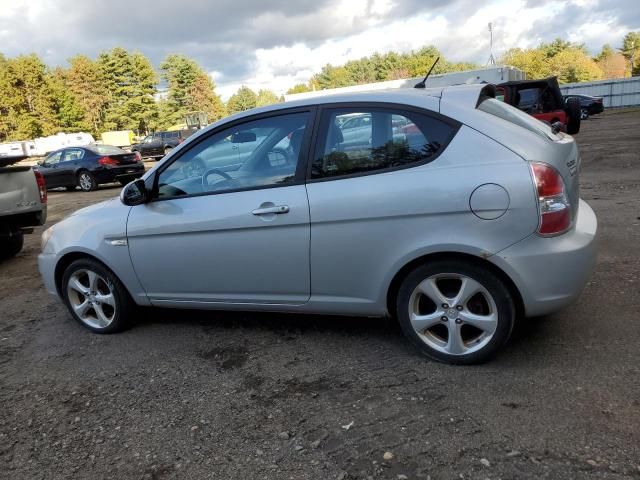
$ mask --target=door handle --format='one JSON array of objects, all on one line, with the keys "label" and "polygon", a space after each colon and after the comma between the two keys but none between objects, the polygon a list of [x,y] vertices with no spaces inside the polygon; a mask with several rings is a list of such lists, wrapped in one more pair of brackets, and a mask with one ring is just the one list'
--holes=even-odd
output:
[{"label": "door handle", "polygon": [[289,206],[285,205],[280,205],[278,206],[274,206],[264,207],[258,208],[252,211],[253,215],[276,214],[285,214],[289,212]]}]

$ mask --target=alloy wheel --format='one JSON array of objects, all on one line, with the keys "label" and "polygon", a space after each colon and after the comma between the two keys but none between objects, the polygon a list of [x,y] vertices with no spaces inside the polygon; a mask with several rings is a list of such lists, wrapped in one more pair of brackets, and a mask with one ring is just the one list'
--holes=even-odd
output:
[{"label": "alloy wheel", "polygon": [[108,327],[113,321],[116,315],[117,308],[114,292],[114,286],[97,273],[87,269],[82,269],[74,272],[70,277],[67,284],[67,296],[71,307],[80,320],[88,326],[98,329],[102,329]]},{"label": "alloy wheel", "polygon": [[81,173],[79,177],[79,182],[80,186],[83,190],[88,191],[92,189],[93,185],[93,181],[89,174],[85,173]]},{"label": "alloy wheel", "polygon": [[409,305],[409,320],[412,327],[423,342],[433,349],[449,355],[466,355],[480,350],[490,342],[496,332],[498,325],[498,310],[495,301],[487,289],[473,278],[458,273],[443,273],[430,276],[418,284],[410,296]]}]

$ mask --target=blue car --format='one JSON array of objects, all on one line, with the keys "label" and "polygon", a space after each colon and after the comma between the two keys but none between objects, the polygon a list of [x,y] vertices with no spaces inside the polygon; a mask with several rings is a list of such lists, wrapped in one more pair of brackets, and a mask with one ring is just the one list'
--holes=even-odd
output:
[{"label": "blue car", "polygon": [[37,168],[45,178],[47,189],[63,187],[72,192],[78,186],[84,191],[92,191],[97,189],[100,184],[119,182],[124,185],[144,174],[145,168],[141,160],[140,154],[127,152],[115,146],[103,145],[91,145],[79,147],[68,147],[51,152],[43,161],[39,162]]}]

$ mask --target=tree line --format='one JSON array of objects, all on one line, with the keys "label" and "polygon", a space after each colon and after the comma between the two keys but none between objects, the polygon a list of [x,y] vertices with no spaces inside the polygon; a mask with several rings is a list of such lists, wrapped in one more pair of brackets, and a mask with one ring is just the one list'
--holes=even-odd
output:
[{"label": "tree line", "polygon": [[[132,130],[140,135],[184,123],[185,114],[192,112],[206,112],[210,123],[232,113],[283,100],[267,89],[255,93],[245,86],[225,104],[217,93],[212,78],[192,59],[180,54],[170,54],[155,71],[150,60],[140,52],[131,52],[119,47],[99,54],[94,60],[82,54],[70,58],[66,67],[48,68],[36,54],[22,55],[12,58],[0,54],[0,141],[24,140],[64,132],[90,131],[97,139],[103,131],[118,130]],[[167,89],[159,91],[160,81]]]},{"label": "tree line", "polygon": [[[23,140],[61,132],[87,131],[97,137],[106,130],[132,130],[140,134],[163,129],[184,122],[185,113],[198,111],[207,113],[209,121],[252,108],[282,101],[274,92],[264,89],[255,92],[244,85],[224,103],[216,92],[216,87],[211,77],[192,59],[180,54],[171,54],[155,69],[146,55],[117,47],[101,53],[94,59],[81,54],[69,59],[67,66],[50,68],[35,54],[7,58],[0,53],[0,141]],[[499,63],[514,66],[524,71],[529,79],[555,75],[564,83],[640,75],[640,32],[629,32],[618,49],[605,44],[596,56],[591,56],[584,45],[558,39],[529,49],[511,49],[499,58]],[[432,73],[437,74],[479,68],[477,64],[449,61],[433,46],[426,46],[416,51],[379,53],[340,65],[326,65],[307,82],[295,85],[286,93],[294,93],[421,76],[429,70],[436,58],[441,57]],[[158,91],[161,83],[167,87],[163,92]]]}]

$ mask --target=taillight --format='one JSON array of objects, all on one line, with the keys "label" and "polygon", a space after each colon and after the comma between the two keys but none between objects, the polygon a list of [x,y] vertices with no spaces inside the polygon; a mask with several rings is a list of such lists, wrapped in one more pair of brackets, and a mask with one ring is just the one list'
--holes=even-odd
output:
[{"label": "taillight", "polygon": [[106,166],[114,166],[119,165],[119,163],[111,157],[106,156],[98,159],[98,163],[101,165]]},{"label": "taillight", "polygon": [[571,213],[569,200],[566,194],[565,185],[561,175],[550,165],[543,163],[531,162],[531,168],[536,184],[538,199],[538,206],[540,218],[538,233],[545,235],[556,235],[564,232],[570,228],[571,224]]},{"label": "taillight", "polygon": [[34,170],[36,180],[38,187],[40,199],[41,203],[46,204],[48,199],[47,194],[46,183],[44,177],[40,171]]},{"label": "taillight", "polygon": [[142,157],[140,153],[141,152],[135,151],[135,160],[136,162],[140,162],[142,161]]}]

